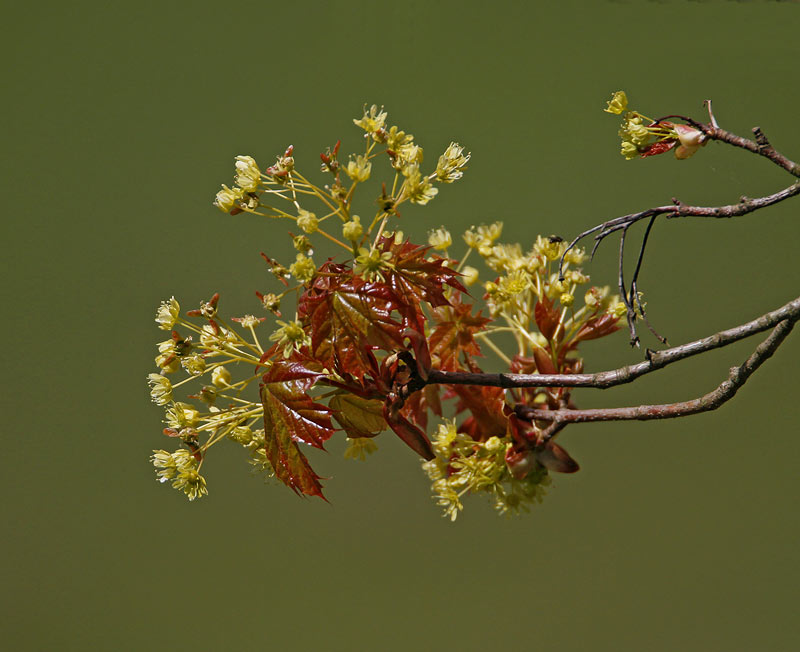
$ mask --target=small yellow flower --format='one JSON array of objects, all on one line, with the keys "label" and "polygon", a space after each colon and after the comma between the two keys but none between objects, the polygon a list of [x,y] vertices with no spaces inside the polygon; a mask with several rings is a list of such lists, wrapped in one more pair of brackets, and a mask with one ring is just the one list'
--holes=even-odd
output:
[{"label": "small yellow flower", "polygon": [[628,102],[626,94],[624,91],[617,91],[612,95],[612,99],[607,102],[607,108],[603,111],[610,113],[619,115],[627,110]]},{"label": "small yellow flower", "polygon": [[351,242],[359,240],[363,234],[363,228],[360,222],[360,217],[357,215],[353,215],[350,221],[345,222],[343,225],[343,237]]},{"label": "small yellow flower", "polygon": [[344,453],[344,457],[350,459],[356,459],[362,461],[366,461],[366,455],[372,454],[378,449],[377,445],[372,438],[367,437],[351,438],[347,437],[346,440],[348,447]]},{"label": "small yellow flower", "polygon": [[464,285],[469,286],[474,284],[478,281],[479,275],[479,271],[475,268],[470,266],[466,266],[462,269]]},{"label": "small yellow flower", "polygon": [[354,272],[367,280],[371,280],[375,278],[383,280],[382,270],[391,268],[391,260],[392,256],[391,252],[381,252],[376,249],[371,251],[363,247],[358,249],[358,255],[355,260]]},{"label": "small yellow flower", "polygon": [[244,446],[248,446],[253,439],[253,432],[248,426],[237,426],[230,431],[227,436],[230,439]]},{"label": "small yellow flower", "polygon": [[376,136],[378,132],[384,129],[387,113],[383,111],[383,107],[379,108],[373,104],[368,109],[364,108],[364,114],[362,118],[353,120],[354,124],[362,128],[367,133],[364,135],[370,135],[377,140]]},{"label": "small yellow flower", "polygon": [[166,409],[166,421],[167,425],[176,430],[187,428],[192,428],[199,420],[199,413],[192,405],[181,402],[174,402],[170,407]]},{"label": "small yellow flower", "polygon": [[232,189],[223,184],[222,189],[217,194],[213,203],[216,206],[222,211],[226,213],[230,212],[244,196],[244,192],[243,188],[235,187]]},{"label": "small yellow flower", "polygon": [[316,232],[318,228],[319,221],[314,213],[308,211],[303,209],[298,210],[297,226],[305,232],[310,234]]},{"label": "small yellow flower", "polygon": [[406,176],[405,187],[405,193],[411,202],[421,205],[425,205],[438,194],[438,189],[433,187],[429,178],[421,175],[418,165],[414,164],[405,169]]},{"label": "small yellow flower", "polygon": [[236,156],[235,168],[236,172],[236,184],[246,192],[252,192],[256,191],[260,182],[261,173],[255,161],[251,156]]},{"label": "small yellow flower", "polygon": [[445,151],[443,155],[439,158],[436,170],[437,180],[447,183],[451,183],[461,178],[471,156],[470,152],[464,156],[462,147],[456,143],[452,142]]},{"label": "small yellow flower", "polygon": [[172,399],[172,385],[169,379],[164,376],[159,374],[152,373],[148,375],[148,382],[152,388],[150,392],[152,401],[158,405],[167,405]]},{"label": "small yellow flower", "polygon": [[560,295],[559,300],[562,306],[569,307],[573,305],[574,301],[574,296],[569,293],[564,293]]},{"label": "small yellow flower", "polygon": [[190,375],[201,375],[206,370],[206,362],[202,355],[198,354],[192,354],[192,355],[181,357],[180,360],[181,365]]},{"label": "small yellow flower", "polygon": [[313,254],[313,248],[311,243],[308,237],[304,235],[298,235],[293,238],[293,245],[295,249],[305,255],[309,255]]},{"label": "small yellow flower", "polygon": [[413,134],[407,134],[399,129],[397,126],[392,126],[388,131],[386,135],[386,145],[388,149],[394,152],[399,152],[401,148],[410,144],[413,142]]},{"label": "small yellow flower", "polygon": [[191,501],[208,493],[206,486],[206,480],[199,474],[195,468],[184,468],[179,470],[178,474],[172,484],[173,487],[184,492],[188,499]]},{"label": "small yellow flower", "polygon": [[369,179],[371,172],[372,164],[368,159],[366,155],[358,155],[355,159],[349,161],[345,169],[346,174],[354,181],[359,182],[363,182]]},{"label": "small yellow flower", "polygon": [[162,301],[157,311],[155,320],[161,330],[171,330],[177,322],[179,316],[180,306],[178,302],[173,296],[167,301]]},{"label": "small yellow flower", "polygon": [[164,450],[154,450],[151,458],[151,462],[157,470],[157,481],[163,483],[173,478],[177,472],[177,466],[172,454]]},{"label": "small yellow flower", "polygon": [[429,232],[428,242],[435,250],[446,251],[452,244],[452,238],[450,233],[443,227]]},{"label": "small yellow flower", "polygon": [[551,261],[559,259],[567,246],[567,243],[559,238],[537,236],[537,239],[534,248],[537,252],[544,256]]},{"label": "small yellow flower", "polygon": [[286,322],[277,319],[277,322],[281,327],[272,334],[269,339],[278,343],[278,348],[283,347],[283,357],[288,358],[291,354],[293,350],[302,348],[304,346],[310,346],[311,342],[310,338],[305,332],[300,321]]},{"label": "small yellow flower", "polygon": [[290,266],[289,271],[299,282],[304,283],[311,280],[316,272],[316,266],[313,260],[301,253],[298,253],[296,257],[296,261]]},{"label": "small yellow flower", "polygon": [[221,365],[214,367],[211,376],[213,385],[218,388],[229,387],[232,377],[228,369],[224,366]]}]

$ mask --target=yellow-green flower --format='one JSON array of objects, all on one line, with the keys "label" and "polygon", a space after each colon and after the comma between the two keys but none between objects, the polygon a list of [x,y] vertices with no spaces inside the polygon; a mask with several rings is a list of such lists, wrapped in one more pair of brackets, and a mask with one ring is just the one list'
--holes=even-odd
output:
[{"label": "yellow-green flower", "polygon": [[207,494],[206,481],[198,472],[195,468],[184,468],[179,470],[177,476],[172,484],[173,487],[183,492],[190,501]]},{"label": "yellow-green flower", "polygon": [[352,242],[359,240],[363,234],[363,227],[360,222],[360,217],[357,215],[353,215],[350,221],[344,222],[342,229],[344,238]]},{"label": "yellow-green flower", "polygon": [[171,330],[177,322],[179,316],[180,306],[178,302],[173,296],[167,301],[162,301],[157,311],[155,320],[161,330]]},{"label": "yellow-green flower", "polygon": [[406,174],[405,189],[405,193],[411,202],[421,205],[425,205],[438,194],[438,189],[432,186],[430,179],[422,175],[417,164],[406,167],[404,173]]},{"label": "yellow-green flower", "polygon": [[372,164],[368,159],[366,155],[358,155],[354,160],[350,160],[346,166],[345,171],[349,178],[357,182],[363,182],[369,179],[371,172]]},{"label": "yellow-green flower", "polygon": [[311,258],[308,257],[301,253],[297,253],[296,260],[290,267],[289,270],[292,276],[302,283],[310,281],[316,272],[316,266]]},{"label": "yellow-green flower", "polygon": [[278,348],[283,347],[283,357],[288,358],[291,354],[293,350],[302,348],[304,346],[310,346],[311,342],[310,338],[305,332],[300,321],[286,322],[277,319],[277,322],[281,327],[272,334],[269,339],[278,343]]},{"label": "yellow-green flower", "polygon": [[148,382],[151,388],[151,400],[158,405],[167,405],[172,399],[172,384],[168,378],[160,374],[152,373],[148,375]]},{"label": "yellow-green flower", "polygon": [[350,459],[357,459],[362,461],[366,461],[366,455],[374,453],[377,449],[377,445],[372,438],[367,437],[351,438],[347,437],[346,440],[348,447],[344,453],[344,457]]},{"label": "yellow-green flower", "polygon": [[229,371],[225,366],[220,365],[213,368],[211,376],[213,385],[218,388],[222,388],[229,387],[232,379],[231,373]]},{"label": "yellow-green flower", "polygon": [[166,422],[168,426],[176,430],[194,427],[198,421],[200,416],[198,411],[191,405],[183,402],[174,402],[166,411]]},{"label": "yellow-green flower", "polygon": [[358,249],[358,255],[355,260],[354,272],[367,280],[371,280],[376,277],[380,280],[383,280],[382,270],[391,269],[391,262],[392,256],[391,252],[381,252],[376,249],[371,251],[363,247]]},{"label": "yellow-green flower", "polygon": [[256,162],[251,156],[236,156],[235,168],[236,172],[236,184],[246,192],[253,192],[257,190],[260,182],[261,173]]},{"label": "yellow-green flower", "polygon": [[430,232],[428,238],[428,242],[435,250],[446,251],[452,244],[452,237],[448,230],[443,227]]},{"label": "yellow-green flower", "polygon": [[464,284],[467,286],[470,286],[477,282],[479,277],[479,270],[473,267],[469,266],[465,266],[462,270]]},{"label": "yellow-green flower", "polygon": [[318,228],[319,221],[314,213],[303,209],[298,210],[297,226],[305,232],[310,234],[316,232]]},{"label": "yellow-green flower", "polygon": [[607,102],[607,108],[603,111],[610,113],[619,115],[627,110],[628,102],[626,94],[624,91],[618,91],[613,94],[611,100]]},{"label": "yellow-green flower", "polygon": [[378,132],[384,129],[387,113],[383,111],[383,107],[379,108],[373,104],[367,109],[365,108],[362,118],[353,120],[353,123],[365,130],[366,135],[370,135],[377,140],[381,137],[376,137]]},{"label": "yellow-green flower", "polygon": [[180,360],[181,365],[190,375],[201,375],[206,370],[206,362],[204,358],[201,354],[192,354],[192,355],[181,357]]},{"label": "yellow-green flower", "polygon": [[222,211],[227,213],[231,211],[244,196],[244,189],[235,186],[232,190],[222,183],[222,189],[217,194],[213,203],[216,206]]},{"label": "yellow-green flower", "polygon": [[436,170],[436,175],[439,181],[447,183],[451,183],[461,178],[471,155],[470,153],[463,155],[463,147],[454,142],[452,142],[445,151],[443,155],[439,158]]}]

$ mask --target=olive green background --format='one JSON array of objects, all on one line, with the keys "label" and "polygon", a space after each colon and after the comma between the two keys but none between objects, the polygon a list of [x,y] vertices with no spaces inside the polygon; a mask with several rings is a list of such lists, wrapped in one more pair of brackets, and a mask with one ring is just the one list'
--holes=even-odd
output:
[{"label": "olive green background", "polygon": [[[441,223],[455,231],[495,218],[505,222],[505,239],[528,243],[539,233],[569,236],[604,219],[678,198],[710,205],[773,192],[792,182],[786,172],[739,150],[714,143],[686,162],[663,157],[626,163],[618,153],[617,118],[601,112],[612,91],[625,88],[634,107],[652,116],[684,112],[703,120],[702,100],[711,97],[722,125],[745,136],[758,123],[785,154],[800,158],[797,70],[800,6],[785,2],[565,2],[543,8],[521,2],[180,2],[44,3],[5,9],[3,32],[3,299],[2,614],[0,637],[8,650],[755,650],[794,650],[798,636],[798,359],[800,335],[796,333],[731,402],[719,411],[673,422],[573,425],[560,438],[584,468],[575,476],[558,476],[545,503],[520,519],[501,519],[477,496],[455,524],[441,518],[415,456],[389,433],[366,465],[343,459],[340,439],[310,456],[332,503],[303,499],[251,476],[237,446],[220,446],[203,466],[211,495],[194,503],[155,481],[149,451],[170,444],[160,435],[162,411],[150,402],[145,381],[162,334],[152,320],[159,301],[175,294],[186,310],[218,290],[227,315],[260,310],[253,291],[270,287],[259,251],[291,257],[282,224],[223,215],[209,204],[220,183],[231,183],[233,156],[250,153],[265,166],[291,142],[301,169],[316,170],[318,153],[341,137],[345,153],[362,147],[353,121],[364,103],[386,104],[390,122],[414,133],[430,165],[452,139],[474,154],[464,180],[444,188],[430,206],[404,210],[402,228],[418,240]],[[654,230],[642,282],[653,321],[677,344],[750,319],[797,295],[798,200],[733,221],[662,221]],[[601,394],[577,393],[582,407],[685,400],[711,390],[756,340]],[[587,367],[595,371],[642,359],[621,334],[586,346]],[[614,283],[617,243],[608,243],[588,269],[597,283]]]}]

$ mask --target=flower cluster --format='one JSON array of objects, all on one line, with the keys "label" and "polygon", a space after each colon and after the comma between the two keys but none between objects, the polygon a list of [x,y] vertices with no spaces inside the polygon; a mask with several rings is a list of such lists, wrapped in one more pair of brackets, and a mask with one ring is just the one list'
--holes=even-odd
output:
[{"label": "flower cluster", "polygon": [[606,112],[623,116],[623,121],[618,133],[621,139],[621,153],[627,160],[659,154],[674,149],[676,159],[685,159],[690,157],[707,142],[704,133],[695,127],[687,124],[676,123],[665,120],[653,120],[636,111],[627,111],[628,101],[625,91],[617,91],[607,103]]},{"label": "flower cluster", "polygon": [[423,468],[432,482],[432,488],[438,503],[448,518],[455,520],[463,508],[462,497],[470,493],[486,493],[493,502],[495,509],[502,515],[516,514],[521,510],[528,510],[530,505],[541,502],[551,481],[546,468],[538,464],[521,478],[515,477],[506,459],[507,454],[515,447],[509,437],[492,436],[485,441],[476,441],[465,433],[459,432],[454,421],[447,421],[440,425],[433,441],[436,458],[423,463]]},{"label": "flower cluster", "polygon": [[[578,466],[537,423],[520,422],[511,408],[518,403],[557,410],[570,406],[570,388],[529,387],[506,391],[494,387],[425,385],[428,371],[475,372],[484,347],[494,352],[514,374],[580,373],[584,363],[577,353],[579,343],[615,332],[626,308],[606,288],[592,286],[580,267],[587,255],[554,236],[538,236],[530,246],[501,242],[502,222],[473,227],[464,234],[460,261],[450,258],[455,239],[444,226],[430,231],[427,246],[412,244],[392,223],[405,203],[423,206],[438,196],[439,186],[461,180],[471,155],[453,141],[440,156],[433,171],[423,172],[423,150],[409,133],[389,123],[387,111],[372,104],[353,123],[363,131],[364,149],[340,164],[340,141],[319,155],[327,184],[314,183],[298,169],[291,146],[263,171],[252,156],[236,156],[233,188],[223,186],[213,204],[228,214],[244,213],[288,221],[294,260],[281,262],[262,254],[274,287],[255,293],[267,316],[223,317],[217,294],[185,313],[174,296],[157,307],[155,322],[170,335],[156,346],[155,371],[147,376],[152,401],[164,409],[164,435],[176,440],[175,451],[155,450],[151,459],[159,482],[168,482],[192,500],[207,494],[206,481],[200,472],[212,447],[225,439],[241,445],[255,470],[271,475],[299,494],[322,496],[321,478],[313,471],[303,451],[320,447],[338,431],[345,431],[347,458],[362,460],[377,449],[376,436],[390,429],[423,460],[437,500],[449,518],[456,519],[467,493],[486,493],[500,514],[517,513],[542,499],[552,471],[573,472]],[[346,251],[345,259],[315,263],[313,251],[322,238]],[[375,214],[363,220],[353,209],[357,191],[377,203]],[[488,318],[473,304],[465,286],[482,287]],[[481,285],[481,272],[466,262],[478,256],[490,273]],[[431,441],[426,433],[432,415],[442,423]],[[498,341],[512,337],[515,351],[508,355]],[[381,159],[389,180],[376,184]],[[624,110],[623,97],[611,101]]]}]

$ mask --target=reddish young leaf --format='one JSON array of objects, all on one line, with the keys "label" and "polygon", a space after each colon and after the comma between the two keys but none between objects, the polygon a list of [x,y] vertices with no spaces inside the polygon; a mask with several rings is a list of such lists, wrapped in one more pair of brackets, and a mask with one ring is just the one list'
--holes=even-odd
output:
[{"label": "reddish young leaf", "polygon": [[536,460],[543,466],[549,470],[556,471],[562,473],[572,473],[577,472],[580,468],[577,462],[560,446],[550,439],[543,447],[535,449]]},{"label": "reddish young leaf", "polygon": [[559,311],[555,308],[550,300],[545,297],[541,297],[537,302],[534,309],[534,315],[537,326],[544,337],[550,340],[554,335],[559,324]]},{"label": "reddish young leaf", "polygon": [[298,441],[323,449],[323,443],[335,432],[330,417],[331,409],[313,401],[307,392],[322,374],[310,370],[295,362],[275,362],[263,377],[260,387],[260,395],[264,410],[265,444],[266,455],[277,477],[298,494],[323,496],[321,483],[297,445]]},{"label": "reddish young leaf", "polygon": [[643,151],[639,152],[642,158],[650,156],[662,154],[674,148],[678,142],[677,140],[668,140],[666,141],[659,141],[645,147]]},{"label": "reddish young leaf", "polygon": [[460,296],[450,306],[440,307],[432,312],[437,325],[430,337],[429,346],[433,355],[438,356],[440,370],[455,371],[461,369],[459,360],[462,352],[472,356],[480,356],[481,352],[478,344],[474,338],[474,334],[484,328],[492,320],[482,317],[480,310],[477,315],[470,314],[474,305],[461,303]]},{"label": "reddish young leaf", "polygon": [[370,370],[371,362],[365,351],[368,346],[388,351],[405,349],[402,333],[403,327],[390,315],[400,302],[392,291],[385,283],[367,282],[360,278],[331,269],[331,275],[318,277],[312,286],[300,298],[298,308],[300,319],[310,326],[312,355],[326,367],[334,369],[341,374],[348,374],[360,379]]},{"label": "reddish young leaf", "polygon": [[457,412],[468,410],[471,414],[458,429],[468,434],[477,441],[484,441],[493,436],[504,436],[507,426],[507,417],[504,413],[504,389],[496,387],[461,385],[452,385],[452,390],[460,399],[456,408]]},{"label": "reddish young leaf", "polygon": [[533,358],[536,364],[536,367],[539,373],[544,374],[557,374],[558,371],[547,351],[539,346],[533,346]]},{"label": "reddish young leaf", "polygon": [[401,302],[398,309],[403,317],[406,326],[420,330],[424,320],[418,306],[425,301],[433,307],[450,305],[444,295],[444,286],[446,285],[463,292],[467,291],[458,280],[459,273],[445,266],[446,259],[435,255],[432,261],[425,258],[431,248],[415,245],[409,242],[395,243],[394,237],[383,236],[379,242],[378,250],[392,253],[392,268],[384,273],[387,282]]},{"label": "reddish young leaf", "polygon": [[608,335],[620,329],[619,323],[620,319],[615,315],[606,313],[600,316],[587,320],[573,338],[573,342],[595,339]]},{"label": "reddish young leaf", "polygon": [[417,453],[426,460],[432,460],[435,456],[431,444],[426,434],[398,412],[394,411],[390,406],[384,404],[384,417],[387,423],[400,438],[404,442]]},{"label": "reddish young leaf", "polygon": [[409,419],[416,425],[425,430],[428,424],[428,409],[436,415],[440,417],[443,415],[440,397],[440,390],[438,385],[426,385],[423,389],[415,392],[406,400],[401,412],[402,415]]}]

